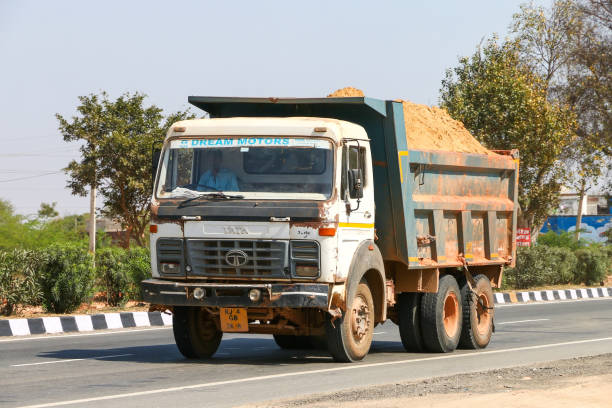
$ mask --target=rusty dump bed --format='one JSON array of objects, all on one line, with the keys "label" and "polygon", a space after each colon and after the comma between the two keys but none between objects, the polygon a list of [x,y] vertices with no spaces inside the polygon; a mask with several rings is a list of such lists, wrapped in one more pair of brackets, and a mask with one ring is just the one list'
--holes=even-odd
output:
[{"label": "rusty dump bed", "polygon": [[464,261],[471,265],[512,264],[514,258],[517,199],[518,159],[516,152],[498,151],[496,155],[488,155],[435,151],[412,150],[406,141],[403,110],[400,102],[380,100],[366,97],[297,99],[255,98],[189,97],[190,103],[208,112],[211,117],[255,116],[274,117],[308,116],[341,119],[363,126],[371,140],[372,159],[374,168],[377,243],[386,262],[399,262],[413,269],[460,266]]}]

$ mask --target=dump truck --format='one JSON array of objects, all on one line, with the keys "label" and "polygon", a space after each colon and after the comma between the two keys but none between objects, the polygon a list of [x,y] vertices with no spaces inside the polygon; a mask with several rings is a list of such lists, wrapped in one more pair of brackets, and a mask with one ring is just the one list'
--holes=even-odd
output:
[{"label": "dump truck", "polygon": [[514,264],[518,183],[518,152],[502,151],[480,154],[422,150],[407,143],[401,102],[363,97],[331,98],[241,98],[191,96],[189,102],[209,114],[203,119],[180,121],[170,126],[162,148],[154,154],[150,236],[152,278],[142,282],[144,300],[172,310],[174,337],[179,350],[187,358],[210,358],[217,350],[224,332],[271,334],[281,349],[326,348],[337,362],[359,361],[369,353],[375,326],[389,319],[397,325],[406,351],[450,352],[457,348],[481,349],[488,345],[494,331],[494,302],[492,288],[501,287],[503,268]]}]

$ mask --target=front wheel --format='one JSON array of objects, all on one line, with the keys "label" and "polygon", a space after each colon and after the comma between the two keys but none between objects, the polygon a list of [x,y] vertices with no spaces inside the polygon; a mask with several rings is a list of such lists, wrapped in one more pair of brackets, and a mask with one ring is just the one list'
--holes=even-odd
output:
[{"label": "front wheel", "polygon": [[329,352],[336,361],[343,362],[352,362],[362,360],[368,353],[373,339],[374,323],[375,318],[373,298],[369,286],[363,281],[358,284],[355,292],[349,300],[347,310],[342,317],[332,321],[331,317],[327,315],[326,322],[326,332]]},{"label": "front wheel", "polygon": [[179,350],[186,358],[195,359],[210,358],[217,350],[220,344],[223,332],[219,330],[213,316],[204,309],[195,307],[175,307],[173,314],[173,331],[176,344]]}]

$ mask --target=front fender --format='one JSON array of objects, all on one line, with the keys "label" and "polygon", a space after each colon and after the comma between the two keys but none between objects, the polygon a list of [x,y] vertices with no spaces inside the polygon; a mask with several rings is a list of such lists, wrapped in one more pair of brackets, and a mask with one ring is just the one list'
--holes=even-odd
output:
[{"label": "front fender", "polygon": [[384,322],[386,319],[386,305],[387,307],[385,284],[386,280],[383,259],[380,251],[376,244],[371,240],[366,240],[359,245],[352,258],[346,283],[346,287],[344,303],[346,306],[351,302],[347,301],[354,296],[357,286],[362,279],[366,280],[370,288],[374,300],[375,308],[376,323]]}]

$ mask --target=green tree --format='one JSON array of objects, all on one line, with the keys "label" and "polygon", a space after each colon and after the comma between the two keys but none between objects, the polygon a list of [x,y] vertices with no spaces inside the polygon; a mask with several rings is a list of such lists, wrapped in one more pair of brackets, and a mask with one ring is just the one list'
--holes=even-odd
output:
[{"label": "green tree", "polygon": [[606,13],[610,22],[611,2],[599,1],[554,0],[548,8],[531,3],[522,5],[520,12],[514,15],[512,29],[521,45],[520,53],[524,64],[532,66],[545,79],[548,99],[569,106],[577,116],[576,138],[567,146],[562,159],[571,166],[572,170],[566,184],[579,194],[579,204],[575,238],[579,238],[583,197],[601,175],[612,150],[612,138],[610,134],[610,96],[612,92],[609,69],[612,64],[612,40],[610,26],[605,24]]},{"label": "green tree", "polygon": [[56,201],[50,204],[42,202],[41,205],[40,209],[38,211],[38,217],[44,219],[49,219],[57,217],[60,213],[55,208],[57,204]]},{"label": "green tree", "polygon": [[149,221],[149,213],[151,177],[150,170],[153,143],[163,140],[167,127],[176,120],[189,119],[195,117],[188,110],[176,112],[164,117],[161,109],[154,105],[144,106],[146,95],[139,93],[125,93],[115,100],[110,100],[105,92],[100,95],[93,95],[79,97],[81,104],[77,109],[79,115],[68,121],[58,114],[59,128],[66,142],[84,141],[81,150],[81,161],[72,161],[66,169],[69,179],[68,186],[75,195],[85,195],[87,186],[94,185],[98,188],[104,202],[101,210],[102,214],[119,221],[128,232],[126,240],[123,245],[127,247],[131,238],[139,245],[146,245],[145,228]]},{"label": "green tree", "polygon": [[442,107],[446,108],[452,117],[463,122],[468,130],[487,147],[497,149],[519,149],[520,155],[519,188],[519,224],[530,229],[535,237],[550,210],[557,205],[559,191],[567,168],[559,160],[566,147],[573,139],[576,126],[574,113],[565,106],[547,100],[547,82],[533,68],[521,63],[521,46],[517,41],[498,44],[497,37],[492,37],[470,57],[460,58],[458,66],[448,70],[442,84],[440,100]]}]

